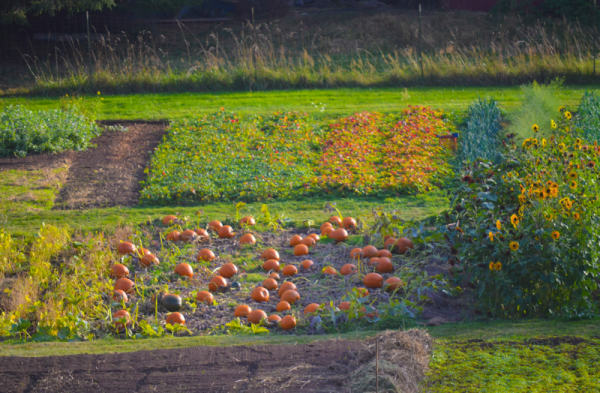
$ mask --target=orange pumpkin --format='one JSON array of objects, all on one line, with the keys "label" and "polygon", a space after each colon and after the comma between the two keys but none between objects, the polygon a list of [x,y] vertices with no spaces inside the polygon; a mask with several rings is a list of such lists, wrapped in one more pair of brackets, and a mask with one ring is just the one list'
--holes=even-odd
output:
[{"label": "orange pumpkin", "polygon": [[263,319],[267,319],[267,315],[266,314],[263,310],[257,309],[250,312],[247,317],[248,322],[252,323],[253,324],[259,324]]},{"label": "orange pumpkin", "polygon": [[390,258],[392,257],[392,253],[388,250],[386,249],[382,249],[384,250],[379,250],[377,254],[378,257],[383,257]]},{"label": "orange pumpkin", "polygon": [[385,280],[384,289],[389,292],[393,292],[394,291],[399,287],[403,286],[404,285],[402,281],[399,277],[391,277]]},{"label": "orange pumpkin", "polygon": [[394,250],[400,254],[404,254],[410,249],[414,249],[414,245],[412,241],[406,237],[402,237],[397,240],[394,247]]},{"label": "orange pumpkin", "polygon": [[378,251],[376,247],[369,245],[367,246],[366,246],[362,249],[363,255],[366,258],[372,258],[377,256]]},{"label": "orange pumpkin", "polygon": [[363,257],[362,249],[360,248],[355,248],[351,251],[350,256],[353,259],[359,259]]},{"label": "orange pumpkin", "polygon": [[286,290],[281,296],[281,300],[286,301],[291,304],[293,304],[300,299],[300,297],[299,293],[295,290]]},{"label": "orange pumpkin", "polygon": [[378,263],[379,259],[378,257],[375,257],[370,259],[368,265],[371,266],[376,265]]},{"label": "orange pumpkin", "polygon": [[127,294],[132,294],[135,292],[134,289],[134,282],[125,277],[117,279],[114,285],[114,290],[121,290],[123,291]]},{"label": "orange pumpkin", "polygon": [[180,239],[180,232],[175,230],[169,233],[166,238],[167,241],[179,241]]},{"label": "orange pumpkin", "polygon": [[386,239],[384,243],[384,248],[389,250],[394,247],[395,244],[397,240],[395,238],[391,237],[390,237]]},{"label": "orange pumpkin", "polygon": [[386,257],[380,257],[382,258],[378,258],[378,261],[376,267],[376,271],[380,273],[388,273],[392,272],[394,268],[392,263],[390,259]]},{"label": "orange pumpkin", "polygon": [[235,310],[234,312],[234,316],[237,317],[247,317],[253,309],[246,305],[238,305]]},{"label": "orange pumpkin", "polygon": [[381,288],[383,284],[383,278],[380,274],[376,273],[368,273],[364,278],[364,283],[367,288]]},{"label": "orange pumpkin", "polygon": [[294,276],[298,272],[297,268],[293,265],[286,265],[283,270],[282,273],[284,276]]},{"label": "orange pumpkin", "polygon": [[328,221],[332,224],[339,227],[342,225],[342,220],[337,216],[331,216]]},{"label": "orange pumpkin", "polygon": [[342,224],[343,228],[347,229],[345,230],[350,230],[356,228],[357,224],[356,220],[354,218],[350,217],[347,217],[343,219]]},{"label": "orange pumpkin", "polygon": [[301,244],[308,246],[306,247],[311,247],[315,245],[316,244],[316,240],[312,237],[307,237],[303,239],[302,238]]},{"label": "orange pumpkin", "polygon": [[366,312],[366,308],[364,307],[362,307],[361,310],[364,314],[365,312],[365,317],[372,319],[379,316],[378,311],[376,310],[372,311],[374,312],[368,313]]},{"label": "orange pumpkin", "polygon": [[346,301],[342,301],[338,306],[339,309],[342,310],[349,310],[350,308],[350,302]]},{"label": "orange pumpkin", "polygon": [[338,273],[336,269],[332,267],[327,267],[323,269],[323,273],[325,274],[332,275],[337,275]]},{"label": "orange pumpkin", "polygon": [[280,322],[282,318],[278,315],[274,314],[268,317],[268,322],[272,323],[276,323]]},{"label": "orange pumpkin", "polygon": [[197,256],[197,260],[200,261],[213,261],[215,258],[215,254],[210,250],[205,248],[200,250]]},{"label": "orange pumpkin", "polygon": [[184,241],[188,241],[193,239],[198,236],[196,232],[192,230],[188,229],[186,230],[184,230],[180,235],[180,240]]},{"label": "orange pumpkin", "polygon": [[268,277],[275,280],[279,280],[280,278],[278,273],[272,272],[274,273],[270,273]]},{"label": "orange pumpkin", "polygon": [[286,301],[281,301],[277,304],[276,309],[279,312],[283,312],[291,309],[291,305]]},{"label": "orange pumpkin", "polygon": [[256,242],[256,241],[255,237],[251,234],[247,233],[249,234],[245,234],[242,236],[241,237],[239,241],[240,245],[247,244],[255,244]]},{"label": "orange pumpkin", "polygon": [[267,260],[274,259],[274,260],[279,261],[280,259],[279,255],[277,251],[273,249],[268,249],[264,251],[261,256],[263,260]]},{"label": "orange pumpkin", "polygon": [[369,291],[365,288],[361,287],[359,287],[358,286],[357,291],[361,298],[362,296],[363,298],[369,295]]},{"label": "orange pumpkin", "polygon": [[218,233],[218,237],[221,238],[232,238],[234,235],[232,226],[226,225],[219,228]]},{"label": "orange pumpkin", "polygon": [[278,284],[276,280],[271,278],[268,278],[263,281],[263,287],[264,287],[268,290],[275,290],[278,288]]},{"label": "orange pumpkin", "polygon": [[297,324],[296,320],[293,316],[289,315],[287,315],[280,321],[280,325],[283,330],[288,330],[293,329],[296,325]]},{"label": "orange pumpkin", "polygon": [[111,278],[119,278],[126,277],[129,275],[129,271],[127,267],[125,265],[121,264],[114,264],[111,269],[109,274]]},{"label": "orange pumpkin", "polygon": [[306,245],[302,244],[299,244],[294,247],[294,254],[295,256],[299,256],[308,255],[308,248]]},{"label": "orange pumpkin", "polygon": [[257,287],[252,291],[251,296],[251,298],[257,302],[267,302],[269,299],[269,293],[267,289],[263,287]]},{"label": "orange pumpkin", "polygon": [[320,239],[319,235],[315,233],[311,234],[310,234],[306,237],[311,237],[316,241],[314,242],[318,242]]},{"label": "orange pumpkin", "polygon": [[320,306],[321,305],[314,303],[312,303],[305,307],[304,312],[305,315],[311,314],[316,312]]},{"label": "orange pumpkin", "polygon": [[279,263],[278,261],[274,259],[269,259],[271,260],[268,260],[263,263],[263,269],[266,271],[272,270],[279,271],[280,269]]},{"label": "orange pumpkin", "polygon": [[[126,324],[128,327],[131,323],[131,318],[129,312],[125,310],[120,310],[116,312],[112,315],[113,321],[125,318],[126,320]],[[117,330],[123,330],[125,327],[122,322],[114,322],[114,325]]]},{"label": "orange pumpkin", "polygon": [[213,304],[214,298],[212,294],[210,292],[206,291],[199,291],[196,296],[196,300],[200,302],[207,303],[205,304],[211,305]]},{"label": "orange pumpkin", "polygon": [[173,224],[177,221],[177,217],[172,215],[166,215],[162,220],[163,225],[168,226]]},{"label": "orange pumpkin", "polygon": [[225,263],[219,270],[219,275],[223,277],[228,279],[232,277],[236,274],[237,274],[238,270],[237,266],[232,263]]},{"label": "orange pumpkin", "polygon": [[185,319],[183,315],[181,313],[177,312],[173,312],[168,315],[166,319],[166,323],[173,325],[177,324],[182,325],[186,324],[185,323]]},{"label": "orange pumpkin", "polygon": [[120,242],[117,247],[117,251],[120,255],[133,254],[137,251],[135,245],[129,242]]},{"label": "orange pumpkin", "polygon": [[358,273],[357,267],[355,265],[351,264],[346,264],[341,268],[340,273],[345,276],[346,276]]},{"label": "orange pumpkin", "polygon": [[203,239],[208,239],[210,237],[208,233],[205,229],[196,229],[195,231],[197,235]]},{"label": "orange pumpkin", "polygon": [[280,286],[278,293],[279,296],[281,297],[284,292],[288,290],[297,290],[297,288],[295,284],[291,282],[287,281]]},{"label": "orange pumpkin", "polygon": [[314,262],[308,259],[303,261],[302,262],[301,264],[303,268],[307,270],[311,268],[314,264]]},{"label": "orange pumpkin", "polygon": [[331,233],[333,233],[335,231],[333,227],[329,226],[330,227],[326,227],[322,230],[321,231],[321,236],[325,236],[330,237]]},{"label": "orange pumpkin", "polygon": [[330,222],[326,222],[321,225],[320,229],[321,233],[325,228],[332,228],[332,224]]},{"label": "orange pumpkin", "polygon": [[256,222],[254,218],[250,216],[245,216],[247,217],[243,217],[240,221],[240,225],[244,224],[245,225],[252,226],[256,225]]},{"label": "orange pumpkin", "polygon": [[136,252],[138,258],[143,258],[143,256],[150,254],[151,254],[151,251],[147,249],[143,248],[138,248]]},{"label": "orange pumpkin", "polygon": [[346,230],[342,228],[339,228],[329,234],[329,237],[334,240],[338,243],[343,242],[348,239],[348,234]]},{"label": "orange pumpkin", "polygon": [[115,301],[119,301],[128,302],[128,298],[125,292],[124,291],[119,289],[120,290],[115,290],[113,294],[113,300]]},{"label": "orange pumpkin", "polygon": [[302,241],[302,237],[298,235],[294,235],[290,240],[290,246],[294,247],[294,246],[298,245]]},{"label": "orange pumpkin", "polygon": [[152,265],[156,265],[160,264],[160,263],[159,259],[155,256],[151,254],[148,254],[144,255],[140,260],[140,264],[146,267],[150,267]]},{"label": "orange pumpkin", "polygon": [[219,230],[223,225],[220,221],[216,220],[209,222],[209,228],[216,232],[220,231]]},{"label": "orange pumpkin", "polygon": [[185,276],[191,278],[193,277],[193,270],[191,266],[189,264],[185,263],[181,263],[177,265],[175,269],[175,273],[182,277]]},{"label": "orange pumpkin", "polygon": [[224,277],[220,276],[216,276],[212,278],[208,284],[208,287],[211,292],[215,292],[223,288],[227,287],[227,281]]}]

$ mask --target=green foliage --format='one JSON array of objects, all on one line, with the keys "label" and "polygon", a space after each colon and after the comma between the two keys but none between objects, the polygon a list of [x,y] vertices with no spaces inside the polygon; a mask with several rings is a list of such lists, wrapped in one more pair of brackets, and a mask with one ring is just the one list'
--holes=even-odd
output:
[{"label": "green foliage", "polygon": [[480,98],[469,107],[467,121],[464,129],[460,134],[458,141],[458,156],[463,160],[469,162],[473,162],[479,158],[486,160],[493,161],[499,160],[500,155],[499,149],[499,134],[501,130],[502,112],[497,101],[491,99],[484,99]]},{"label": "green foliage", "polygon": [[76,107],[70,107],[65,110],[49,110],[33,112],[19,106],[9,106],[0,113],[0,157],[6,157],[11,156],[24,157],[28,154],[37,153],[57,153],[67,150],[74,150],[79,151],[86,150],[90,145],[90,140],[100,135],[101,131],[97,125],[81,115]]},{"label": "green foliage", "polygon": [[224,325],[228,328],[228,333],[233,334],[247,334],[252,335],[269,333],[269,330],[266,328],[261,326],[261,324],[250,324],[250,326],[247,326],[241,322],[240,318],[236,318]]},{"label": "green foliage", "polygon": [[600,96],[596,95],[596,91],[586,91],[582,97],[577,116],[576,126],[582,130],[585,139],[592,142],[599,141],[600,139]]},{"label": "green foliage", "polygon": [[64,9],[70,12],[91,11],[99,11],[105,8],[109,8],[115,5],[114,0],[55,0],[51,1],[29,0],[3,0],[0,9],[0,24],[26,24],[28,15],[36,15],[45,14],[54,15],[54,13]]},{"label": "green foliage", "polygon": [[445,229],[446,233],[454,238],[463,260],[466,276],[475,286],[475,292],[483,309],[497,316],[562,315],[573,317],[590,316],[597,308],[592,294],[598,289],[597,280],[600,274],[598,237],[600,225],[600,186],[597,181],[599,158],[597,145],[587,145],[573,129],[570,112],[555,112],[561,119],[549,139],[526,139],[521,146],[510,144],[501,163],[497,164],[481,161],[473,164],[463,179],[463,184],[456,192],[453,216],[448,218],[454,225]]}]

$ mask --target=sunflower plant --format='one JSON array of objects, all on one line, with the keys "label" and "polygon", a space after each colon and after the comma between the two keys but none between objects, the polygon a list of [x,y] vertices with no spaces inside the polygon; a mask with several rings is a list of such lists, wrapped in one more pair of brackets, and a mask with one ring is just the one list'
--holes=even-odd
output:
[{"label": "sunflower plant", "polygon": [[600,186],[598,182],[599,147],[582,139],[581,132],[572,127],[570,113],[562,108],[555,121],[549,122],[550,134],[547,140],[532,138],[523,141],[507,140],[503,160],[497,164],[486,161],[479,161],[468,167],[454,200],[452,214],[448,217],[453,224],[446,227],[449,237],[453,239],[464,264],[461,280],[470,280],[476,291],[482,310],[497,316],[507,317],[537,315],[585,316],[597,311],[592,295],[598,288],[597,282],[600,271],[598,255],[599,248]]}]

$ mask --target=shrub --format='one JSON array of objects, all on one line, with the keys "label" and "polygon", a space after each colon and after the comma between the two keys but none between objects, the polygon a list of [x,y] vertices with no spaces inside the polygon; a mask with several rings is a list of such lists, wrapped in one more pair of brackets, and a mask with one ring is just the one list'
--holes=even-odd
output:
[{"label": "shrub", "polygon": [[489,100],[479,98],[476,102],[471,105],[468,110],[468,118],[465,128],[460,134],[458,143],[459,152],[459,156],[463,161],[474,162],[479,158],[495,162],[501,155],[499,151],[500,140],[498,135],[502,128],[501,124],[502,116],[502,112],[497,102],[490,98]]},{"label": "shrub", "polygon": [[37,153],[57,153],[67,150],[75,150],[79,151],[86,150],[90,145],[90,140],[100,135],[101,131],[99,127],[81,114],[75,106],[70,106],[63,110],[43,110],[34,112],[19,106],[9,106],[0,113],[0,157],[14,156],[19,157],[24,157],[28,154]]},{"label": "shrub", "polygon": [[583,95],[579,109],[577,121],[577,125],[582,131],[585,139],[591,141],[598,141],[600,138],[600,97],[597,96],[594,91],[586,91]]},{"label": "shrub", "polygon": [[449,232],[455,236],[467,276],[475,286],[482,308],[497,316],[556,315],[580,316],[593,312],[596,308],[592,293],[598,288],[597,281],[600,271],[598,256],[599,249],[600,187],[597,181],[600,150],[596,143],[589,146],[572,126],[569,112],[565,112],[549,139],[526,139],[519,146],[510,142],[503,160],[498,164],[483,161],[475,162],[463,179],[464,184],[458,189],[454,206],[454,221],[459,223],[458,228]]}]

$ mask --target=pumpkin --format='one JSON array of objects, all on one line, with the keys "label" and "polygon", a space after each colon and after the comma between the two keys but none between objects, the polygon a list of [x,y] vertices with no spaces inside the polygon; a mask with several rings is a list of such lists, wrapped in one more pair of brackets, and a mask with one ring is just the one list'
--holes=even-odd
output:
[{"label": "pumpkin", "polygon": [[270,273],[268,277],[275,280],[279,280],[280,278],[278,273],[272,272],[274,273]]},{"label": "pumpkin", "polygon": [[308,246],[306,247],[311,247],[315,245],[316,244],[316,240],[314,238],[310,237],[305,237],[307,238],[302,239],[301,244]]},{"label": "pumpkin", "polygon": [[119,289],[120,290],[115,290],[113,294],[113,300],[116,301],[120,301],[127,302],[128,300],[128,298],[125,292],[124,291]]},{"label": "pumpkin", "polygon": [[332,224],[339,227],[342,225],[342,220],[337,216],[331,216],[328,221]]},{"label": "pumpkin", "polygon": [[346,301],[342,301],[338,306],[339,309],[342,310],[349,310],[350,308],[350,302]]},{"label": "pumpkin", "polygon": [[182,277],[185,276],[192,278],[193,276],[193,270],[191,266],[189,264],[185,263],[181,263],[177,265],[175,269],[175,273]]},{"label": "pumpkin", "polygon": [[271,260],[268,260],[263,263],[263,269],[266,271],[272,270],[279,271],[280,269],[279,263],[278,261],[274,259],[269,259]]},{"label": "pumpkin", "polygon": [[394,247],[394,250],[400,254],[404,254],[410,249],[414,249],[414,245],[412,241],[406,237],[402,237],[397,240]]},{"label": "pumpkin", "polygon": [[256,242],[256,241],[255,237],[251,234],[247,233],[249,234],[245,234],[242,236],[241,237],[239,241],[240,245],[247,244],[255,244]]},{"label": "pumpkin", "polygon": [[267,315],[266,314],[263,310],[257,309],[250,312],[247,317],[248,322],[252,323],[253,324],[259,324],[263,319],[267,319]]},{"label": "pumpkin", "polygon": [[302,244],[299,244],[294,247],[294,254],[295,256],[299,256],[308,255],[308,248],[306,245]]},{"label": "pumpkin", "polygon": [[382,249],[384,250],[379,250],[377,254],[378,257],[383,257],[390,258],[392,257],[392,253],[388,250],[386,249]]},{"label": "pumpkin", "polygon": [[271,323],[276,323],[280,322],[282,318],[278,315],[274,314],[268,317],[268,321]]},{"label": "pumpkin", "polygon": [[177,217],[172,215],[167,215],[162,219],[162,223],[166,226],[172,225],[173,224],[177,221]]},{"label": "pumpkin", "polygon": [[370,259],[368,265],[371,266],[376,265],[378,263],[379,259],[378,257],[375,257]]},{"label": "pumpkin", "polygon": [[137,249],[136,253],[138,257],[139,258],[143,258],[143,256],[150,254],[151,254],[151,251],[147,249],[143,248],[138,248],[140,249]]},{"label": "pumpkin", "polygon": [[209,222],[209,228],[216,232],[220,231],[219,230],[223,225],[220,221],[216,220]]},{"label": "pumpkin", "polygon": [[237,274],[238,270],[237,266],[232,263],[225,263],[219,270],[219,275],[223,277],[228,279],[232,277],[236,274]]},{"label": "pumpkin", "polygon": [[215,258],[215,254],[210,250],[205,248],[200,250],[197,256],[197,260],[200,261],[213,261]]},{"label": "pumpkin", "polygon": [[125,265],[121,264],[114,264],[111,269],[109,274],[111,278],[119,278],[126,277],[129,275],[129,271],[127,267]]},{"label": "pumpkin", "polygon": [[353,259],[358,259],[362,258],[363,255],[362,250],[361,248],[355,248],[351,251],[350,256]]},{"label": "pumpkin", "polygon": [[276,309],[279,312],[283,312],[291,309],[291,305],[286,301],[281,301],[277,304]]},{"label": "pumpkin", "polygon": [[280,325],[283,330],[288,330],[293,329],[296,325],[297,324],[296,320],[293,316],[289,315],[287,315],[280,321]]},{"label": "pumpkin", "polygon": [[196,232],[192,230],[188,229],[187,229],[180,234],[180,240],[184,241],[188,241],[193,239],[198,236]]},{"label": "pumpkin", "polygon": [[159,259],[155,256],[151,254],[148,254],[144,255],[140,260],[140,264],[146,267],[150,267],[152,265],[156,265],[160,264],[160,263]]},{"label": "pumpkin", "polygon": [[331,233],[334,232],[334,228],[330,226],[329,227],[325,227],[321,232],[321,236],[325,236],[330,237]]},{"label": "pumpkin", "polygon": [[352,264],[346,264],[340,269],[340,273],[345,276],[356,274],[358,271],[356,266]]},{"label": "pumpkin", "polygon": [[278,284],[276,280],[271,278],[267,278],[262,283],[264,288],[271,291],[271,290],[275,290],[278,288]]},{"label": "pumpkin", "polygon": [[117,247],[117,251],[120,255],[133,254],[137,251],[135,245],[129,242],[120,242]]},{"label": "pumpkin", "polygon": [[253,309],[246,305],[240,305],[238,306],[237,306],[234,312],[234,316],[237,317],[247,317],[252,310]]},{"label": "pumpkin", "polygon": [[209,305],[213,304],[214,297],[213,296],[210,292],[206,291],[199,291],[196,295],[196,300],[200,302],[203,302]]},{"label": "pumpkin", "polygon": [[121,290],[125,292],[127,294],[133,294],[134,292],[134,282],[125,277],[117,279],[114,285],[114,290]]},{"label": "pumpkin", "polygon": [[[131,322],[130,319],[131,318],[129,312],[125,310],[120,310],[116,312],[112,315],[113,321],[125,318],[126,320],[126,325],[129,326]],[[126,327],[120,322],[114,322],[114,325],[117,330],[122,330]]]},{"label": "pumpkin", "polygon": [[245,216],[247,217],[243,217],[240,221],[240,225],[244,224],[249,226],[253,226],[256,225],[256,222],[254,218],[250,216]]},{"label": "pumpkin", "polygon": [[251,296],[251,298],[257,302],[267,302],[269,299],[269,293],[267,289],[263,287],[257,287],[252,291]]},{"label": "pumpkin", "polygon": [[181,313],[177,312],[172,312],[172,313],[168,315],[166,319],[166,323],[173,325],[177,324],[182,325],[186,324],[185,323],[185,319],[183,315]]},{"label": "pumpkin", "polygon": [[399,277],[391,277],[385,280],[384,289],[389,292],[393,292],[394,291],[399,287],[403,286],[404,285],[402,281]]},{"label": "pumpkin", "polygon": [[342,228],[339,228],[329,234],[329,237],[334,240],[338,243],[343,242],[348,238],[348,234],[346,230]]},{"label": "pumpkin", "polygon": [[316,312],[320,306],[321,305],[314,303],[312,303],[305,307],[304,312],[305,315],[311,314]]},{"label": "pumpkin", "polygon": [[218,237],[221,238],[231,238],[234,236],[233,229],[231,226],[227,225],[225,225],[218,229]]},{"label": "pumpkin", "polygon": [[175,230],[169,233],[166,238],[167,241],[179,241],[180,239],[180,232],[179,232]]},{"label": "pumpkin", "polygon": [[347,217],[343,219],[342,223],[342,227],[346,229],[346,230],[350,230],[356,228],[357,224],[356,220],[354,218],[350,217]]},{"label": "pumpkin", "polygon": [[362,296],[363,298],[369,295],[369,291],[365,288],[361,287],[359,287],[358,286],[357,291],[361,298]]},{"label": "pumpkin", "polygon": [[376,267],[376,271],[380,273],[388,273],[392,272],[394,268],[392,263],[390,259],[386,257],[380,257],[382,258],[378,258],[378,261]]},{"label": "pumpkin", "polygon": [[293,265],[286,265],[283,269],[282,274],[285,276],[294,276],[298,272],[297,268]]},{"label": "pumpkin", "polygon": [[182,300],[180,296],[172,294],[168,294],[164,296],[163,296],[161,300],[163,307],[172,312],[181,310],[182,304]]},{"label": "pumpkin", "polygon": [[274,259],[274,260],[279,261],[280,259],[279,255],[277,251],[273,249],[268,249],[264,251],[261,256],[263,260],[267,260]]},{"label": "pumpkin", "polygon": [[397,240],[395,238],[391,237],[389,237],[389,238],[385,240],[384,245],[385,249],[391,250],[390,249],[393,247]]},{"label": "pumpkin", "polygon": [[366,258],[372,258],[377,256],[378,250],[377,248],[371,245],[367,245],[369,246],[365,246],[362,250],[363,256]]},{"label": "pumpkin", "polygon": [[294,235],[290,240],[290,246],[294,247],[294,246],[298,245],[302,241],[302,237],[298,235]]},{"label": "pumpkin", "polygon": [[321,233],[325,228],[332,228],[332,224],[330,222],[326,222],[321,225],[320,229]]},{"label": "pumpkin", "polygon": [[294,290],[289,289],[291,290],[286,290],[281,296],[281,300],[286,301],[291,304],[293,304],[297,301],[300,300],[300,296],[298,292]]},{"label": "pumpkin", "polygon": [[375,308],[373,312],[369,313],[368,314],[365,307],[362,307],[361,310],[361,312],[365,313],[365,317],[372,319],[379,316],[378,312]]},{"label": "pumpkin", "polygon": [[216,276],[212,278],[208,284],[208,287],[211,292],[215,292],[223,288],[227,287],[227,280],[221,276]]},{"label": "pumpkin", "polygon": [[209,236],[208,232],[204,229],[196,229],[195,231],[197,235],[203,239],[208,239],[209,237]]},{"label": "pumpkin", "polygon": [[284,292],[288,290],[297,290],[297,288],[295,284],[291,282],[287,281],[280,286],[278,293],[279,296],[281,297]]},{"label": "pumpkin", "polygon": [[332,275],[337,275],[338,273],[336,269],[332,267],[326,267],[323,269],[323,273],[325,274]]},{"label": "pumpkin", "polygon": [[311,234],[310,234],[306,237],[311,237],[316,241],[314,242],[318,242],[320,239],[319,235],[315,233]]},{"label": "pumpkin", "polygon": [[302,262],[301,264],[303,268],[307,270],[311,268],[314,264],[314,262],[308,259],[303,261]]},{"label": "pumpkin", "polygon": [[380,274],[376,273],[368,273],[364,278],[364,283],[367,288],[378,288],[382,287],[383,283],[383,278]]}]

